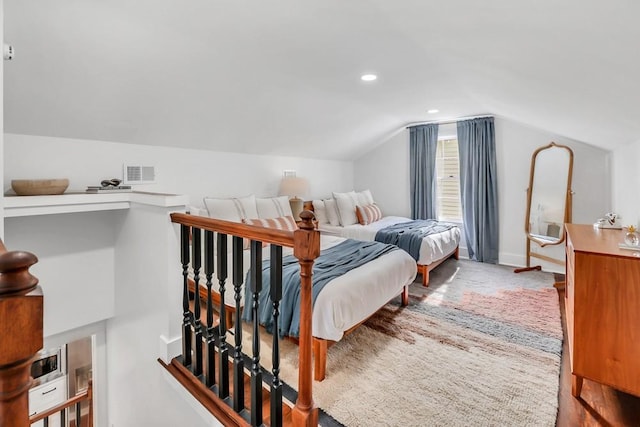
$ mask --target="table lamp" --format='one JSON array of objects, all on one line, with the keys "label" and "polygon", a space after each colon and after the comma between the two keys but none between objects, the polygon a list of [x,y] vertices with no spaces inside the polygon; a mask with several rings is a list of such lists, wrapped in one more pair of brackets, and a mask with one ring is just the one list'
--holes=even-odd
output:
[{"label": "table lamp", "polygon": [[295,221],[300,221],[300,216],[299,216],[303,209],[303,199],[298,196],[305,197],[308,190],[308,183],[306,179],[294,176],[284,176],[281,181],[279,194],[289,196],[290,198],[289,202],[291,207],[292,213]]}]

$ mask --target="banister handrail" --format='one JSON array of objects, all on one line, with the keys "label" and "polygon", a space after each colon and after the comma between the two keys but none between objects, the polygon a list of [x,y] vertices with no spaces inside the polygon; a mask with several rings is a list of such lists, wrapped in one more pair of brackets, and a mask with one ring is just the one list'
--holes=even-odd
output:
[{"label": "banister handrail", "polygon": [[283,246],[294,248],[294,243],[293,232],[284,230],[271,229],[253,225],[192,215],[179,213],[171,213],[171,218],[172,222],[205,230],[213,231],[259,241],[272,243]]},{"label": "banister handrail", "polygon": [[[313,224],[314,216],[312,212],[305,211],[300,214],[301,221],[297,230],[293,231],[280,230],[181,213],[171,213],[171,221],[182,226],[181,241],[190,240],[192,228],[207,232],[213,232],[255,241],[293,248],[293,255],[297,258],[300,265],[300,311],[299,354],[298,397],[291,411],[291,418],[294,426],[315,426],[318,422],[318,410],[313,401],[312,391],[313,381],[312,298],[312,269],[314,261],[320,254],[320,234]],[[187,265],[189,261],[189,250],[185,245],[182,249],[184,283],[186,296],[186,286]],[[186,346],[183,341],[183,357],[188,358],[191,346],[189,341]],[[185,311],[185,325],[189,324],[189,316],[194,319],[198,317],[196,314]],[[183,332],[183,340],[191,340],[190,333]],[[199,257],[193,272],[200,271]],[[197,298],[193,306],[199,305]],[[196,323],[195,331],[201,327]],[[189,359],[184,365],[192,364]],[[199,238],[193,242],[200,242]],[[194,366],[199,366],[197,361]]]},{"label": "banister handrail", "polygon": [[[37,422],[62,411],[72,406],[80,403],[84,401],[88,401],[89,405],[88,427],[93,427],[93,412],[92,408],[93,404],[92,380],[89,379],[87,388],[83,393],[78,394],[64,402],[43,412],[34,415],[30,417],[30,423],[32,424]],[[76,426],[79,426],[78,420],[76,420]]]},{"label": "banister handrail", "polygon": [[28,391],[33,381],[30,374],[32,360],[43,345],[43,296],[37,278],[30,274],[29,268],[38,261],[37,257],[29,252],[19,251],[8,251],[0,238],[0,347],[2,351],[0,355],[0,424],[4,427],[29,427]]}]

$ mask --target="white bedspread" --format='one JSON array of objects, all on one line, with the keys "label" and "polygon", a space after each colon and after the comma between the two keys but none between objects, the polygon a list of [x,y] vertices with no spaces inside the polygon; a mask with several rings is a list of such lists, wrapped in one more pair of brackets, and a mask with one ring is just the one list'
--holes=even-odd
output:
[{"label": "white bedspread", "polygon": [[[459,244],[461,233],[458,226],[440,233],[432,234],[424,238],[421,245],[419,258],[417,263],[423,265],[428,265],[443,258],[454,250]],[[373,241],[377,232],[381,229],[399,223],[412,221],[408,218],[393,216],[387,216],[378,221],[365,226],[357,224],[346,226],[334,226],[327,224],[321,224],[319,228],[323,234],[368,241]]]},{"label": "white bedspread", "polygon": [[[366,319],[394,297],[400,295],[404,286],[413,282],[417,273],[416,263],[409,254],[401,250],[395,250],[330,281],[319,294],[314,305],[312,320],[312,336],[319,338],[336,341],[341,339],[345,331]],[[226,282],[225,293],[225,303],[235,308],[234,292],[231,275],[231,259],[229,255],[229,277]],[[321,235],[321,251],[344,241],[344,238]],[[250,267],[250,251],[244,250],[244,276]],[[263,259],[269,259],[269,246],[263,249]],[[291,248],[283,248],[283,257],[293,252]],[[217,289],[217,281],[214,280],[213,289]],[[200,285],[204,287],[205,283],[201,278]]]}]

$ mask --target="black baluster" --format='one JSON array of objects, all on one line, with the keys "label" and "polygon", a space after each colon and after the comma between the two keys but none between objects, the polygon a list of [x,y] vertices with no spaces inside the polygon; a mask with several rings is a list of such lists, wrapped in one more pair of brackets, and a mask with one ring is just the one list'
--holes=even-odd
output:
[{"label": "black baluster", "polygon": [[202,234],[200,229],[194,227],[192,230],[192,263],[194,274],[194,306],[193,315],[194,345],[193,353],[195,358],[192,369],[195,376],[200,376],[202,373],[203,362],[202,351],[202,328],[200,316],[201,316],[201,305],[199,281],[201,265],[201,244]]},{"label": "black baluster", "polygon": [[226,399],[229,395],[229,384],[228,347],[226,341],[226,323],[225,319],[226,315],[225,304],[225,284],[227,277],[227,234],[218,233],[217,237],[218,255],[218,265],[217,273],[219,285],[220,302],[219,319],[219,398]]},{"label": "black baluster", "polygon": [[270,250],[270,297],[272,302],[273,314],[273,323],[272,366],[272,371],[273,377],[270,398],[271,409],[270,413],[272,426],[278,426],[282,425],[282,382],[279,376],[280,369],[279,328],[279,305],[282,298],[282,246],[272,244]]},{"label": "black baluster", "polygon": [[77,402],[75,406],[76,427],[80,427],[81,425],[81,403],[83,402]]},{"label": "black baluster", "polygon": [[244,360],[242,353],[241,300],[242,299],[241,290],[244,279],[243,270],[243,239],[234,235],[232,243],[234,296],[235,302],[234,329],[234,336],[235,340],[234,355],[233,387],[234,391],[233,407],[236,412],[241,412],[244,408]]},{"label": "black baluster", "polygon": [[185,225],[181,225],[181,259],[183,279],[183,314],[182,337],[182,349],[183,363],[185,366],[189,366],[192,360],[191,353],[191,313],[189,307],[188,273],[190,258],[189,242],[190,238],[190,227]]},{"label": "black baluster", "polygon": [[213,325],[213,311],[214,311],[212,299],[212,276],[214,272],[214,231],[205,230],[204,239],[205,237],[205,271],[207,291],[207,321],[206,346],[207,350],[206,371],[206,384],[208,388],[215,384],[215,329]]},{"label": "black baluster", "polygon": [[49,418],[48,416],[43,419],[43,427],[48,427],[49,425]]},{"label": "black baluster", "polygon": [[251,369],[251,426],[259,426],[262,424],[262,375],[259,364],[260,358],[259,319],[259,295],[262,288],[262,242],[251,240],[251,282],[252,302],[253,328],[252,347],[253,353]]}]

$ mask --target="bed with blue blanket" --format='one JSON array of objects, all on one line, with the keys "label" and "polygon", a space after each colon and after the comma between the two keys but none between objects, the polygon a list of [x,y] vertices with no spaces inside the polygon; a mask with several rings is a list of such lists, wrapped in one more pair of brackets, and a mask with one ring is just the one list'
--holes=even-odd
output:
[{"label": "bed with blue blanket", "polygon": [[[376,242],[363,242],[331,236],[321,236],[321,255],[314,261],[312,329],[315,359],[314,378],[319,381],[324,378],[326,370],[326,354],[328,348],[362,323],[392,299],[402,295],[402,305],[408,304],[408,287],[415,279],[417,272],[415,261],[405,252],[393,246]],[[296,298],[299,291],[299,265],[293,256],[290,248],[283,248],[283,297],[280,307],[280,335],[296,340],[299,323],[299,306]],[[272,334],[271,305],[268,300],[269,276],[263,270],[263,294],[260,298],[260,322]],[[225,302],[229,313],[236,307],[232,292],[225,292]],[[243,306],[247,307],[246,301],[251,301],[251,295],[246,291],[251,287],[244,282]],[[268,268],[269,246],[263,249],[263,267]],[[249,250],[244,250],[245,276],[249,269]],[[250,320],[251,310],[243,310],[243,320]]]},{"label": "bed with blue blanket", "polygon": [[461,234],[460,228],[454,224],[432,220],[425,220],[415,221],[408,218],[393,216],[388,216],[367,225],[354,224],[347,226],[332,226],[328,224],[320,224],[318,229],[325,234],[367,241],[377,240],[397,245],[409,253],[416,262],[418,271],[422,276],[422,282],[424,286],[428,286],[429,278],[429,272],[450,257],[458,258],[458,250]]}]

